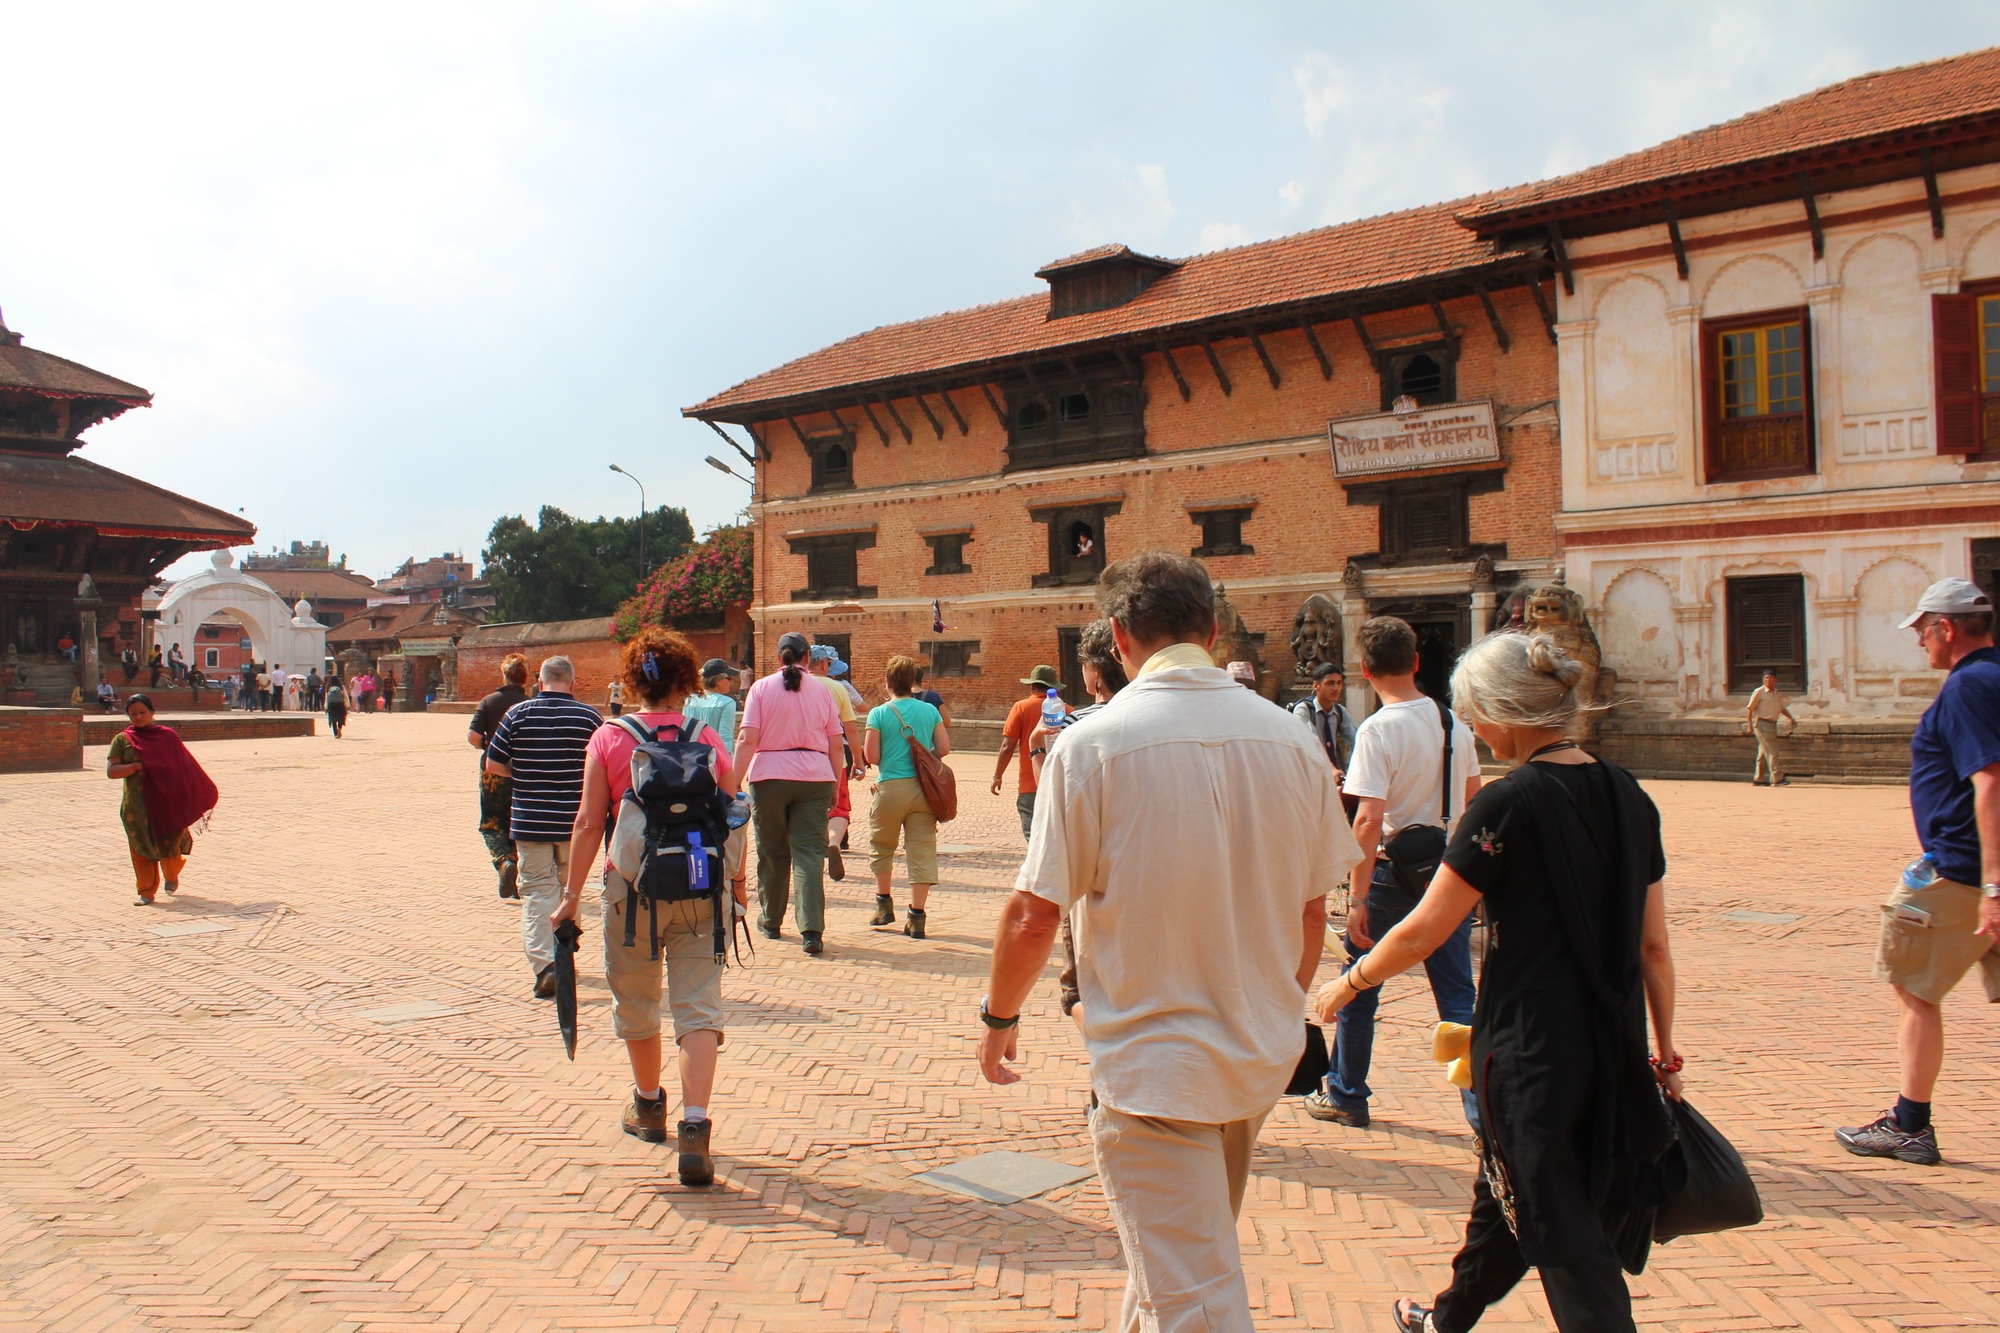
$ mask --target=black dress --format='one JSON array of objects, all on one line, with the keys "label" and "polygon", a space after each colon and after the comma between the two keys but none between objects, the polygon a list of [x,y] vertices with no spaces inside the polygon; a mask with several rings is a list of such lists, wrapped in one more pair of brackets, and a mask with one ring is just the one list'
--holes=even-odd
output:
[{"label": "black dress", "polygon": [[1631,1225],[1659,1196],[1656,1162],[1671,1142],[1672,1127],[1648,1064],[1647,1012],[1640,966],[1640,943],[1647,889],[1665,874],[1658,811],[1630,775],[1610,764],[1528,764],[1482,789],[1457,823],[1444,862],[1482,894],[1491,928],[1473,1024],[1472,1065],[1483,1128],[1482,1170],[1465,1247],[1454,1262],[1454,1283],[1435,1305],[1438,1327],[1462,1333],[1532,1266],[1540,1269],[1559,1329],[1630,1329],[1629,1299],[1619,1268],[1642,1271],[1651,1224]]}]

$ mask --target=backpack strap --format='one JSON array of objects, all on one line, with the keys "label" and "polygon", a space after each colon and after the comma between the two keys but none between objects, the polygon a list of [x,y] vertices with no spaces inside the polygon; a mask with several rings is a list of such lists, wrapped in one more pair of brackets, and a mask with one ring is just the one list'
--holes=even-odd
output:
[{"label": "backpack strap", "polygon": [[614,721],[641,743],[650,743],[657,739],[656,733],[645,727],[635,716],[622,715]]},{"label": "backpack strap", "polygon": [[1439,699],[1434,701],[1439,711],[1444,734],[1442,795],[1441,802],[1441,825],[1449,830],[1452,813],[1452,799],[1453,717],[1445,702]]}]

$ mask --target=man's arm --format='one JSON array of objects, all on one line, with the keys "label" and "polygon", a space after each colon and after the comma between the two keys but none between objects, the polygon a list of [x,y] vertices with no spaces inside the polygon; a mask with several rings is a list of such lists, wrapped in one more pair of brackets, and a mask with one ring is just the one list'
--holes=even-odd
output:
[{"label": "man's arm", "polygon": [[[1979,770],[1971,775],[1975,799],[1975,813],[1981,851],[1981,885],[2000,883],[2000,762]],[[2000,940],[2000,901],[1981,894],[1977,934]]]},{"label": "man's arm", "polygon": [[474,748],[485,749],[486,740],[477,729],[469,729],[466,737],[468,744]]},{"label": "man's arm", "polygon": [[[986,1004],[988,1013],[999,1018],[1017,1017],[1049,960],[1063,912],[1055,903],[1026,890],[1015,890],[1003,907],[991,956]],[[1019,1081],[1022,1076],[1003,1063],[1017,1058],[1017,1026],[998,1030],[982,1026],[977,1057],[983,1076],[990,1082],[1003,1085]]]},{"label": "man's arm", "polygon": [[1010,760],[1014,757],[1018,748],[1017,742],[1010,734],[1004,734],[990,788],[991,793],[995,795],[1000,794]]},{"label": "man's arm", "polygon": [[1378,854],[1386,806],[1385,797],[1361,797],[1352,830],[1362,854],[1350,874],[1350,905],[1348,919],[1348,930],[1355,943],[1365,948],[1374,943],[1368,932],[1366,900]]},{"label": "man's arm", "polygon": [[503,719],[495,731],[487,750],[484,766],[486,772],[502,777],[511,777],[511,747],[512,733],[511,716]]},{"label": "man's arm", "polygon": [[1304,935],[1299,969],[1296,975],[1301,992],[1308,991],[1325,949],[1324,935],[1326,919],[1325,896],[1306,902],[1301,916]]}]

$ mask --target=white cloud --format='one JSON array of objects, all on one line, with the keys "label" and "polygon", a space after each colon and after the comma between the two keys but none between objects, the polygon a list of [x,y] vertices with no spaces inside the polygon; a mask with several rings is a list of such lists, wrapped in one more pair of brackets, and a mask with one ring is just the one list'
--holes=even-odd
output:
[{"label": "white cloud", "polygon": [[1068,228],[1072,243],[1082,249],[1115,241],[1143,249],[1167,239],[1175,213],[1164,164],[1139,164],[1106,173],[1113,185],[1103,196],[1089,201],[1071,199]]},{"label": "white cloud", "polygon": [[1199,250],[1205,252],[1248,244],[1254,238],[1248,228],[1237,223],[1210,223],[1203,226],[1199,235]]},{"label": "white cloud", "polygon": [[1452,90],[1412,67],[1378,66],[1361,73],[1316,52],[1299,60],[1292,68],[1300,114],[1311,144],[1310,170],[1280,190],[1288,209],[1305,204],[1320,222],[1334,222],[1472,192],[1489,184],[1486,172],[1470,151],[1470,135],[1454,121],[1455,101]]}]

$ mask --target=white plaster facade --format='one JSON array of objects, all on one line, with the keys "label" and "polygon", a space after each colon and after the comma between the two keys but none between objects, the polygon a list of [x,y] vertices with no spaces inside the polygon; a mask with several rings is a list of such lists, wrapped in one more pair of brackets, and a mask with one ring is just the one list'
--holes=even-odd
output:
[{"label": "white plaster facade", "polygon": [[[2000,166],[1942,173],[1945,235],[1934,237],[1921,178],[1818,197],[1825,253],[1817,259],[1800,202],[1683,220],[1689,275],[1680,278],[1664,225],[1571,241],[1575,293],[1557,288],[1564,542],[1568,581],[1590,604],[1608,666],[1618,672],[1618,694],[1642,710],[1681,716],[1741,711],[1742,696],[1729,693],[1723,580],[1740,575],[1801,574],[1805,586],[1808,689],[1802,706],[1822,716],[1893,716],[1920,710],[1938,684],[1900,622],[1925,584],[1945,575],[1971,576],[1971,540],[2000,534],[2000,464],[1935,453],[1931,296],[2000,275]],[[1701,321],[1803,306],[1809,311],[1817,469],[1811,475],[1717,484],[1704,480]]]},{"label": "white plaster facade", "polygon": [[312,618],[310,604],[303,599],[289,605],[267,584],[233,567],[232,553],[222,549],[212,555],[210,569],[174,583],[159,603],[159,617],[154,637],[164,653],[178,642],[187,661],[196,662],[196,631],[205,622],[224,618],[240,624],[251,642],[254,661],[303,672],[324,667],[326,627]]}]

